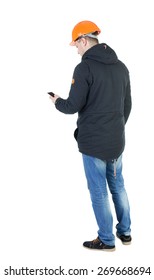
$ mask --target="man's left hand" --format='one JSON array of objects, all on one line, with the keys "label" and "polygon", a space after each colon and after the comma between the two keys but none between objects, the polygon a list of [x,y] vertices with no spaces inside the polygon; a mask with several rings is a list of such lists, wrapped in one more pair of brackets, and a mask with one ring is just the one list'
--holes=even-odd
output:
[{"label": "man's left hand", "polygon": [[54,97],[50,96],[49,98],[51,99],[54,104],[55,104],[56,100],[61,96],[59,96],[55,94]]}]

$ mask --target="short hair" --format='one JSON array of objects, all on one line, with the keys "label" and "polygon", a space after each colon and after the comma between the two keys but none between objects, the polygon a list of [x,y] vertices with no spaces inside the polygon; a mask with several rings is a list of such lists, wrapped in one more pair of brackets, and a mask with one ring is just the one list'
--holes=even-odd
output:
[{"label": "short hair", "polygon": [[85,37],[89,42],[93,44],[93,43],[98,44],[99,42],[97,38],[93,38],[86,36]]},{"label": "short hair", "polygon": [[99,34],[98,31],[91,33],[91,34],[96,37],[88,36],[88,33],[87,36],[85,36],[89,41],[89,42],[98,44],[99,42],[97,36]]}]

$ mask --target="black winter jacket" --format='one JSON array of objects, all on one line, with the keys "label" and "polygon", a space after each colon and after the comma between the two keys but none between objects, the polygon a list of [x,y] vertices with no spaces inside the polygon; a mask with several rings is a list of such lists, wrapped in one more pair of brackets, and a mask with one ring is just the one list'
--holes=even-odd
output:
[{"label": "black winter jacket", "polygon": [[123,152],[125,145],[125,126],[131,110],[131,98],[129,73],[127,68],[117,57],[116,53],[106,44],[97,44],[86,51],[82,57],[82,61],[76,67],[74,71],[71,88],[67,99],[58,98],[55,105],[58,110],[66,114],[73,114],[78,112],[77,128],[74,134],[78,143],[79,151],[84,154],[92,156],[104,160],[110,160],[118,158]]}]

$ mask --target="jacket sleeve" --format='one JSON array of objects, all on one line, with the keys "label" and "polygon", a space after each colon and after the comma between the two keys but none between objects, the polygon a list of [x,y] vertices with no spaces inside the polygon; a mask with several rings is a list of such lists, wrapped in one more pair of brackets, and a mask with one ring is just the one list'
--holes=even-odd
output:
[{"label": "jacket sleeve", "polygon": [[130,114],[132,106],[131,90],[130,81],[130,79],[128,79],[128,82],[126,88],[126,94],[124,102],[124,113],[125,123],[126,123]]},{"label": "jacket sleeve", "polygon": [[89,90],[89,69],[87,64],[82,62],[81,63],[77,65],[74,71],[73,76],[72,82],[68,98],[66,99],[58,98],[55,105],[57,110],[61,111],[62,113],[69,114],[73,114],[78,112],[85,106]]}]

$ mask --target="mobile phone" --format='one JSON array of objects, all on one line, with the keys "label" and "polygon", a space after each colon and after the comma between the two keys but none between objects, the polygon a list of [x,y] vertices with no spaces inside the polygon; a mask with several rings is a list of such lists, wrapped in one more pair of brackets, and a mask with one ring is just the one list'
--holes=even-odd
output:
[{"label": "mobile phone", "polygon": [[56,95],[52,92],[47,92],[50,96],[54,97]]}]

